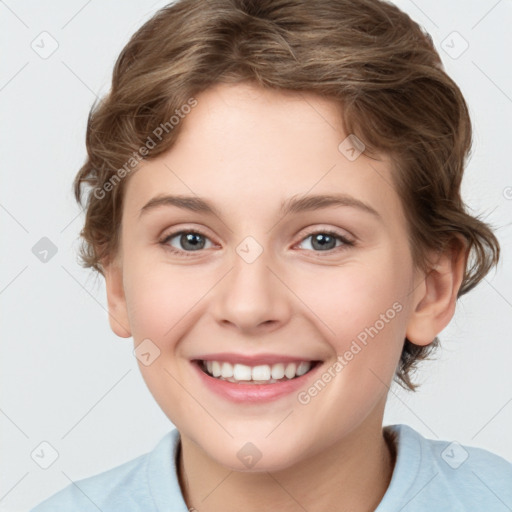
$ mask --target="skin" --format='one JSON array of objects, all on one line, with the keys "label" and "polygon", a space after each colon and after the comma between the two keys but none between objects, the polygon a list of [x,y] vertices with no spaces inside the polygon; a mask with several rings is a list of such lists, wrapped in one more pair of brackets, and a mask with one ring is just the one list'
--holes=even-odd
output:
[{"label": "skin", "polygon": [[[184,120],[178,142],[165,154],[144,163],[126,182],[119,252],[104,264],[111,326],[118,336],[134,338],[135,346],[149,338],[161,352],[150,366],[138,364],[152,395],[181,433],[180,483],[187,505],[201,511],[306,510],[311,512],[330,510],[371,511],[377,506],[389,485],[395,458],[383,435],[382,424],[386,398],[406,336],[417,345],[427,345],[451,320],[464,269],[464,254],[455,250],[431,255],[436,267],[426,274],[414,267],[408,242],[406,216],[391,180],[392,164],[387,158],[369,159],[364,153],[351,162],[337,148],[346,137],[339,120],[339,107],[331,101],[309,94],[264,90],[248,84],[217,85],[197,96],[198,104]],[[324,371],[333,366],[361,331],[372,325],[397,301],[402,308],[307,405],[300,404],[295,393],[271,402],[235,404],[212,393],[201,383],[189,360],[199,354],[221,352],[289,354],[323,361]],[[379,217],[350,206],[333,206],[315,211],[280,215],[279,206],[286,198],[334,192],[343,192],[372,206]],[[164,205],[140,214],[141,208],[153,197],[165,193],[193,195],[209,199],[219,209],[220,217]],[[313,245],[312,229],[317,233],[328,228],[355,242],[340,249]],[[204,248],[197,252],[180,242],[180,235],[162,244],[163,236],[181,231],[201,231]],[[250,265],[235,250],[248,235],[255,239],[264,252]],[[253,443],[263,455],[256,465],[248,469],[236,455],[247,442]],[[189,257],[171,253],[169,246],[188,253]]]}]

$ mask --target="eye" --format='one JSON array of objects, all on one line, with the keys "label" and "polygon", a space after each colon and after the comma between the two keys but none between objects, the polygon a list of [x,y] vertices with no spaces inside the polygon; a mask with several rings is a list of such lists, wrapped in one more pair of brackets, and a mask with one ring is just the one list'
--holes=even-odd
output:
[{"label": "eye", "polygon": [[[318,230],[309,233],[306,237],[302,239],[302,243],[311,238],[310,247],[315,252],[335,252],[346,249],[346,248],[354,245],[354,242],[337,232],[332,230]],[[341,242],[338,246],[336,245],[337,241]]]},{"label": "eye", "polygon": [[[180,256],[193,256],[193,253],[213,247],[214,245],[207,236],[198,231],[186,230],[181,230],[166,235],[159,243],[171,252]],[[306,247],[306,250],[312,250],[315,252],[326,252],[330,253],[345,249],[356,244],[343,235],[333,230],[317,230],[309,233],[298,245],[303,244],[306,240],[311,239],[310,248]]]},{"label": "eye", "polygon": [[[194,252],[209,248],[213,245],[207,236],[197,231],[188,231],[184,230],[182,231],[178,231],[167,235],[159,242],[173,253],[185,256],[191,256],[190,252]],[[207,244],[207,240],[211,244],[208,248]],[[173,240],[178,246],[173,245]]]}]

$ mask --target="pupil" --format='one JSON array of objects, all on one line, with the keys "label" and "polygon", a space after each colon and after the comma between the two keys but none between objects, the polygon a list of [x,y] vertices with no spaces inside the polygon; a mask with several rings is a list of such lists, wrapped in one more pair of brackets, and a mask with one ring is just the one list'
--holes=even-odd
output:
[{"label": "pupil", "polygon": [[[181,239],[182,245],[184,248],[192,248],[190,249],[195,250],[203,248],[204,244],[204,240],[198,242],[198,238],[202,238],[202,236],[198,234],[194,233],[187,233],[186,235],[182,235]],[[187,244],[192,244],[188,247],[187,246]]]},{"label": "pupil", "polygon": [[335,244],[335,240],[332,236],[320,233],[316,235],[313,238],[312,246],[315,248],[315,243],[318,243],[320,248],[324,248],[324,250],[328,244],[329,246],[329,242],[334,242],[334,246],[327,248],[334,248]]}]

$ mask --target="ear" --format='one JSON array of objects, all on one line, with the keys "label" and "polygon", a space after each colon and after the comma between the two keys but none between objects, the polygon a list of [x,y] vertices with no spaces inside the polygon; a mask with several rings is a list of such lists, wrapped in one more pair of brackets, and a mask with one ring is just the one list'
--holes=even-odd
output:
[{"label": "ear", "polygon": [[454,315],[457,297],[463,278],[468,254],[465,241],[458,236],[439,257],[430,270],[424,277],[422,282],[415,290],[414,308],[409,319],[406,331],[407,339],[416,345],[425,346],[430,344],[434,339],[448,324]]},{"label": "ear", "polygon": [[117,261],[107,262],[103,267],[106,286],[110,328],[118,336],[124,338],[130,337],[131,333],[127,308],[124,290],[122,268],[121,264]]}]

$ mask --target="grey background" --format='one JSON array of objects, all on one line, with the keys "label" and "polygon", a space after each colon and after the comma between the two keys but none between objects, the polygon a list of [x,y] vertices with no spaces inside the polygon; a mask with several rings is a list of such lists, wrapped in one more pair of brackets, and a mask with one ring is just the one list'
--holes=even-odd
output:
[{"label": "grey background", "polygon": [[[2,317],[0,429],[3,441],[0,468],[0,511],[25,510],[71,482],[103,471],[150,450],[172,426],[156,404],[141,378],[132,350],[132,339],[118,339],[110,330],[107,319],[104,282],[78,266],[76,258],[77,238],[83,217],[71,194],[71,181],[85,158],[84,136],[87,116],[94,99],[108,91],[113,63],[131,34],[165,2],[57,1],[48,3],[12,1],[0,2],[0,38],[3,52],[0,64],[1,152],[0,218],[2,233],[0,304]],[[473,153],[462,188],[467,203],[496,227],[503,250],[502,264],[460,302],[454,319],[441,335],[443,346],[435,361],[424,364],[417,380],[424,383],[417,394],[407,393],[393,386],[384,423],[407,423],[428,437],[483,447],[512,460],[512,373],[509,366],[512,359],[512,186],[510,124],[512,109],[512,81],[510,61],[512,1],[481,0],[423,1],[402,0],[395,2],[432,34],[448,72],[461,87],[470,107],[475,131]],[[51,240],[58,252],[43,263],[32,251],[44,236]],[[59,43],[56,51],[44,60],[30,45],[51,49],[51,39],[39,35],[45,30]],[[39,466],[51,462],[52,449],[40,442],[48,442],[59,456],[47,470]]]}]

